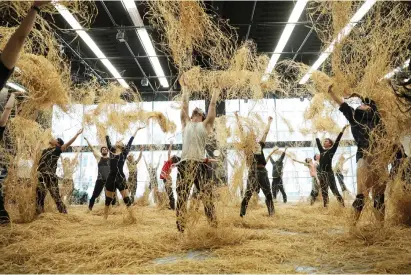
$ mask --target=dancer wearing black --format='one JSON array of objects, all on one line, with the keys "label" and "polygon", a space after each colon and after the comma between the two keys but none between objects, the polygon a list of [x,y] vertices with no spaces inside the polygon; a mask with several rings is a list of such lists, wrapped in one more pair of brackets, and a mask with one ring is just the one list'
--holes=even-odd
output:
[{"label": "dancer wearing black", "polygon": [[106,183],[106,196],[105,203],[104,218],[107,219],[110,205],[114,199],[116,188],[120,191],[122,197],[128,209],[132,203],[130,198],[125,175],[123,171],[123,168],[132,145],[134,138],[138,131],[145,127],[139,127],[132,136],[125,147],[122,142],[118,141],[113,148],[109,136],[106,136],[107,147],[108,147],[110,154],[110,171]]},{"label": "dancer wearing black", "polygon": [[283,182],[282,178],[283,172],[283,163],[285,156],[285,154],[287,149],[286,147],[284,151],[278,160],[274,161],[271,156],[271,154],[270,153],[269,159],[273,166],[272,173],[272,178],[273,176],[272,183],[272,194],[275,200],[277,197],[277,195],[280,190],[281,193],[283,198],[283,202],[286,203],[287,201],[287,196],[283,186]]},{"label": "dancer wearing black", "polygon": [[137,159],[138,160],[134,160],[134,157],[131,153],[127,158],[127,164],[129,171],[129,175],[127,180],[128,186],[129,192],[130,190],[130,195],[132,203],[133,203],[136,195],[137,187],[138,175],[138,171],[137,166],[140,161],[142,157],[143,150],[144,146],[141,146],[140,154],[139,155]]},{"label": "dancer wearing black", "polygon": [[328,138],[325,139],[323,144],[324,148],[321,144],[320,140],[317,137],[316,140],[317,146],[320,152],[320,157],[319,166],[320,172],[318,176],[320,181],[321,190],[323,198],[324,207],[327,207],[329,202],[328,199],[328,190],[329,186],[334,195],[343,207],[344,205],[344,201],[336,186],[335,177],[334,173],[332,169],[332,160],[335,153],[338,147],[341,138],[344,132],[348,125],[346,125],[338,136],[335,142]]},{"label": "dancer wearing black", "polygon": [[[3,89],[12,73],[19,57],[20,52],[23,47],[25,41],[32,29],[34,25],[37,13],[39,12],[41,6],[44,6],[52,1],[34,1],[32,8],[28,12],[26,16],[13,34],[7,42],[0,56],[0,90]],[[2,170],[0,177],[4,179],[0,181],[0,224],[9,224],[10,222],[9,216],[4,206],[4,200],[2,183],[7,174],[7,166],[5,163],[1,169]],[[3,139],[4,130],[13,106],[14,106],[15,94],[12,94],[7,102],[0,119],[0,139]]]},{"label": "dancer wearing black", "polygon": [[[92,211],[95,201],[100,195],[105,186],[110,171],[110,167],[109,163],[110,159],[108,155],[108,148],[104,146],[101,147],[99,151],[92,147],[88,139],[84,138],[86,141],[88,145],[92,150],[94,156],[98,163],[98,174],[92,196],[90,199],[88,207],[90,211]],[[115,197],[112,202],[113,207],[114,206],[116,202],[116,201]]]},{"label": "dancer wearing black", "polygon": [[56,174],[58,160],[62,152],[66,151],[68,147],[72,144],[83,131],[83,129],[80,129],[75,136],[66,143],[60,138],[50,140],[49,144],[50,148],[43,150],[39,161],[39,165],[37,169],[38,173],[38,179],[39,183],[36,192],[36,213],[40,214],[44,212],[44,204],[47,190],[49,191],[51,196],[55,202],[57,206],[58,212],[67,214],[67,209],[61,198],[58,185],[58,178]]},{"label": "dancer wearing black", "polygon": [[[263,150],[265,146],[265,142],[269,131],[272,120],[272,116],[268,118],[268,123],[264,132],[263,136],[260,141],[256,144],[257,150],[254,154],[251,163],[247,165],[249,165],[248,178],[247,185],[244,197],[241,204],[240,216],[243,217],[245,216],[249,201],[252,196],[253,192],[257,192],[258,189],[261,188],[266,198],[266,203],[268,211],[268,215],[271,216],[274,214],[274,205],[267,171],[265,167],[267,160],[265,159]],[[235,114],[237,122],[240,132],[241,140],[245,139],[245,134],[239,119],[237,111]]]},{"label": "dancer wearing black", "polygon": [[387,168],[375,169],[376,162],[375,157],[370,153],[375,149],[376,145],[371,146],[370,136],[373,131],[379,131],[383,132],[383,127],[380,116],[375,102],[368,98],[363,98],[356,94],[352,94],[351,97],[358,97],[362,100],[362,104],[358,108],[354,109],[347,104],[342,98],[334,94],[332,84],[328,91],[333,100],[340,106],[339,110],[341,111],[351,125],[351,131],[357,146],[356,161],[357,159],[357,195],[355,201],[353,202],[354,214],[353,220],[355,225],[358,220],[365,204],[365,197],[371,189],[373,194],[375,212],[376,218],[380,220],[384,219],[384,212],[385,208],[384,201],[385,183],[379,181],[384,176],[379,173],[388,173]]}]

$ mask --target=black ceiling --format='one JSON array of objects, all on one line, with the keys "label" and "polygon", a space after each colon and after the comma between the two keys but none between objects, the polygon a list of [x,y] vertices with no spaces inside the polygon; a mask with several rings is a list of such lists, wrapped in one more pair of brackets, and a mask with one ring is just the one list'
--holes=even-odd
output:
[{"label": "black ceiling", "polygon": [[[128,82],[133,82],[141,93],[156,93],[169,90],[161,87],[148,58],[137,36],[131,20],[121,1],[96,1],[98,13],[88,32],[91,37],[110,60],[114,66]],[[247,38],[253,40],[257,45],[258,52],[270,54],[274,49],[281,35],[289,16],[293,9],[295,1],[207,1],[206,6],[223,19],[228,19],[230,24],[236,28],[240,42]],[[72,63],[73,80],[80,82],[92,75],[97,75],[106,81],[112,81],[112,76],[101,62],[76,34],[75,31],[66,30],[58,32],[64,41],[65,51]],[[288,42],[280,59],[293,59],[310,65],[316,60],[321,49],[321,43],[315,32],[311,30],[311,24],[303,13]],[[156,44],[156,50],[161,64],[170,84],[170,89],[179,90],[178,84],[173,89],[172,84],[176,82],[177,71],[174,67],[171,60],[161,49],[159,45],[159,34],[149,26],[148,20],[144,17],[144,21],[149,33]],[[116,36],[119,29],[125,29],[128,44],[117,41]],[[146,12],[147,6],[141,2],[135,2],[142,17]],[[57,18],[57,25],[64,29],[71,29],[62,18]],[[141,79],[146,76],[150,79],[150,86],[141,86]]]}]

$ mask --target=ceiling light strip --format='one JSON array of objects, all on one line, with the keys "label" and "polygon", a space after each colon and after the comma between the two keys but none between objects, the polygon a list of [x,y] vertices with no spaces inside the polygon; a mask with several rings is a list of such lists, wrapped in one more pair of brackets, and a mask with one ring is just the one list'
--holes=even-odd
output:
[{"label": "ceiling light strip", "polygon": [[312,73],[317,70],[330,55],[333,51],[336,44],[340,42],[348,35],[349,35],[352,30],[356,25],[365,15],[372,7],[378,0],[367,0],[357,11],[351,19],[349,23],[339,32],[337,36],[320,56],[316,62],[312,66],[309,70],[303,77],[298,84],[305,84],[310,78]]},{"label": "ceiling light strip", "polygon": [[70,12],[65,6],[55,3],[54,6],[62,16],[73,29],[76,29],[76,33],[82,38],[85,43],[93,52],[98,58],[102,59],[101,61],[103,64],[113,76],[113,77],[117,79],[121,86],[125,88],[130,88],[126,81],[122,78],[120,74],[117,70],[107,58],[100,49],[91,37],[83,29],[83,28]]}]

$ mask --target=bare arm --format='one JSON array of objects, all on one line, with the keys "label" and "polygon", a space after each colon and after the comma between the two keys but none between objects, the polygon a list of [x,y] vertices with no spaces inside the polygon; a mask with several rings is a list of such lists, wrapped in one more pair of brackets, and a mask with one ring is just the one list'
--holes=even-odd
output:
[{"label": "bare arm", "polygon": [[180,117],[183,130],[184,129],[189,119],[189,114],[188,116],[189,110],[189,94],[187,89],[184,75],[180,78],[180,84],[182,88],[182,104],[181,108]]},{"label": "bare arm", "polygon": [[141,146],[140,154],[139,155],[136,161],[135,162],[137,165],[139,163],[142,157],[143,152],[143,148],[145,147]]},{"label": "bare arm", "polygon": [[305,162],[299,161],[295,159],[292,159],[293,161],[304,165],[308,167],[309,167],[309,164]]},{"label": "bare arm", "polygon": [[168,153],[168,160],[172,159],[171,158],[171,152],[173,143],[171,141],[169,146]]},{"label": "bare arm", "polygon": [[12,93],[5,106],[2,114],[0,118],[0,127],[5,127],[7,123],[13,107],[15,102],[15,95],[16,94]]},{"label": "bare arm", "polygon": [[206,128],[208,131],[209,132],[212,130],[213,126],[216,116],[216,107],[217,99],[219,95],[219,89],[213,89],[213,92],[211,100],[209,105],[208,112],[206,119],[204,120],[204,124]]},{"label": "bare arm", "polygon": [[331,98],[340,106],[344,103],[344,100],[340,97],[338,97],[338,96],[334,94],[333,89],[333,85],[330,85],[329,89],[328,87],[328,92]]},{"label": "bare arm", "polygon": [[270,116],[268,119],[268,123],[265,130],[263,135],[260,141],[260,142],[264,142],[265,143],[267,137],[270,130],[272,120],[274,119]]},{"label": "bare arm", "polygon": [[68,147],[72,144],[83,131],[83,129],[80,129],[75,136],[62,146],[61,145],[61,150],[64,151],[66,151]]},{"label": "bare arm", "polygon": [[88,145],[92,150],[92,152],[94,156],[98,163],[100,161],[101,157],[100,151],[99,153],[95,148],[93,148],[87,138],[85,136],[84,140],[85,139]]},{"label": "bare arm", "polygon": [[[31,31],[35,22],[37,11],[34,9],[30,9],[26,16],[23,20],[20,25],[15,32],[10,38],[5,47],[0,57],[3,64],[10,70],[14,68],[16,64],[19,57],[19,54],[23,46],[25,40]],[[50,2],[51,1],[35,1],[33,6],[40,7]]]},{"label": "bare arm", "polygon": [[238,112],[235,112],[235,115],[236,119],[240,134],[240,139],[243,140],[244,138],[244,130],[241,124],[238,114]]}]

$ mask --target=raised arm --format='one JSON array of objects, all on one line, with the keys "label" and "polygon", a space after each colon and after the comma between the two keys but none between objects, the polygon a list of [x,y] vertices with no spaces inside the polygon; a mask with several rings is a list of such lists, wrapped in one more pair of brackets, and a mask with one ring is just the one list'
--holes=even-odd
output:
[{"label": "raised arm", "polygon": [[161,160],[162,156],[160,154],[156,167],[156,172],[158,170]]},{"label": "raised arm", "polygon": [[86,141],[89,147],[91,148],[93,155],[97,161],[98,162],[100,161],[101,157],[102,157],[100,152],[93,147],[91,145],[89,141],[85,136],[84,138]]},{"label": "raised arm", "polygon": [[170,160],[171,158],[171,154],[173,142],[171,140],[168,151],[168,155],[166,156],[168,156],[167,160]]},{"label": "raised arm", "polygon": [[182,90],[182,104],[181,108],[180,117],[183,130],[189,120],[189,96],[188,89],[184,74],[183,75],[180,79],[180,83]]},{"label": "raised arm", "polygon": [[270,152],[271,153],[267,156],[266,161],[267,163],[269,159],[270,161],[274,166],[275,161],[270,157],[280,148],[276,147]]},{"label": "raised arm", "polygon": [[329,150],[333,153],[335,153],[339,145],[339,143],[342,137],[345,130],[349,125],[346,125],[346,127],[345,125],[335,141],[331,149]]},{"label": "raised arm", "polygon": [[213,128],[213,126],[216,116],[216,105],[219,94],[220,89],[213,89],[213,93],[210,102],[206,119],[204,120],[204,124],[208,132],[211,132]]},{"label": "raised arm", "polygon": [[150,172],[149,170],[149,166],[147,162],[145,157],[143,155],[143,158],[147,171]]},{"label": "raised arm", "polygon": [[140,154],[139,155],[136,161],[135,162],[137,165],[139,163],[142,157],[143,153],[144,146],[141,146]]},{"label": "raised arm", "polygon": [[7,123],[13,107],[15,102],[15,93],[12,93],[5,106],[2,114],[0,118],[0,127],[5,127]]},{"label": "raised arm", "polygon": [[79,130],[73,138],[68,141],[68,142],[61,146],[61,150],[64,151],[66,151],[69,146],[71,146],[71,145],[83,131],[83,128]]},{"label": "raised arm", "polygon": [[304,165],[304,166],[309,167],[309,164],[305,162],[299,161],[295,159],[292,159],[293,161]]},{"label": "raised arm", "polygon": [[80,151],[78,151],[73,159],[73,160],[70,161],[70,166],[72,167],[77,166],[78,162],[78,158],[80,153]]},{"label": "raised arm", "polygon": [[236,119],[240,134],[240,139],[243,140],[244,138],[244,130],[241,124],[240,119],[238,115],[238,112],[235,112],[235,115]]},{"label": "raised arm", "polygon": [[42,6],[51,2],[52,1],[34,1],[33,6],[29,11],[26,16],[23,20],[20,25],[14,33],[10,38],[5,47],[0,57],[0,59],[4,66],[10,70],[14,68],[16,64],[19,57],[20,52],[24,44],[25,40],[33,28],[38,10]]},{"label": "raised arm", "polygon": [[265,143],[267,137],[270,130],[271,125],[273,118],[270,116],[269,116],[267,125],[266,126],[264,133],[260,141],[261,142]]},{"label": "raised arm", "polygon": [[288,148],[286,147],[279,160],[281,162],[283,162],[284,158],[285,158],[286,152]]},{"label": "raised arm", "polygon": [[112,153],[115,153],[115,149],[112,145],[110,139],[108,135],[106,135],[106,141],[108,150]]},{"label": "raised arm", "polygon": [[318,149],[320,152],[321,154],[324,150],[324,149],[321,144],[321,140],[320,142],[319,138],[316,138],[316,142]]}]

